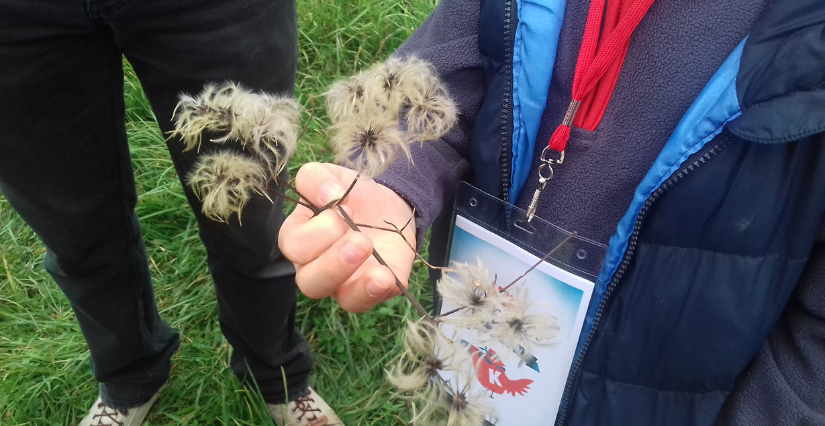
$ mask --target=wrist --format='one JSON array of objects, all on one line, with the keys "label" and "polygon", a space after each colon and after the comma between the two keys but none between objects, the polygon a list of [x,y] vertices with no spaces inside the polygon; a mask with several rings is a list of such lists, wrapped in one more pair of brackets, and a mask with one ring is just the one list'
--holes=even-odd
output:
[{"label": "wrist", "polygon": [[[379,184],[380,189],[385,193],[389,203],[391,204],[391,208],[403,219],[402,223],[396,224],[396,226],[401,227],[407,225],[404,230],[405,237],[409,239],[410,243],[414,246],[416,245],[416,225],[415,210],[412,204],[411,204],[399,194],[383,184]],[[407,224],[407,220],[411,221]]]}]

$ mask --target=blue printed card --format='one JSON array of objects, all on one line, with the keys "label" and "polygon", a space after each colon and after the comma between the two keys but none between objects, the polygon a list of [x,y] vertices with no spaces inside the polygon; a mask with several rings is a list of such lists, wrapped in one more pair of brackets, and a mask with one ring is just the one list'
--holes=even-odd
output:
[{"label": "blue printed card", "polygon": [[[595,283],[544,261],[510,290],[520,286],[526,287],[531,301],[536,303],[536,308],[556,317],[561,331],[551,342],[533,348],[534,361],[523,363],[520,358],[497,342],[479,342],[476,332],[469,329],[456,330],[443,325],[445,333],[456,336],[479,351],[479,365],[472,385],[476,393],[485,395],[481,403],[495,410],[496,416],[487,420],[497,426],[546,426],[554,423]],[[496,274],[497,282],[502,286],[513,281],[537,262],[539,258],[459,214],[455,219],[450,257],[451,262],[477,264],[479,258],[490,274]],[[442,313],[456,308],[446,303],[440,308]]]}]

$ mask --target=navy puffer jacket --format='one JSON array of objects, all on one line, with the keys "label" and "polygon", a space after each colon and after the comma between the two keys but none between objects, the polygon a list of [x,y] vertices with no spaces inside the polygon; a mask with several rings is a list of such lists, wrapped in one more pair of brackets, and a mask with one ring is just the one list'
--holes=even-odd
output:
[{"label": "navy puffer jacket", "polygon": [[[574,128],[564,162],[540,201],[539,216],[608,246],[557,420],[558,425],[825,425],[825,142],[825,2],[818,0],[659,0],[637,30],[603,121],[593,133]],[[484,190],[525,208],[537,179],[537,156],[566,110],[589,2],[554,0],[445,0],[396,54],[414,54],[433,63],[461,108],[460,124],[445,138],[414,148],[415,167],[399,162],[379,179],[417,207],[419,232],[423,233],[445,207],[450,206],[460,179],[466,178]]]}]

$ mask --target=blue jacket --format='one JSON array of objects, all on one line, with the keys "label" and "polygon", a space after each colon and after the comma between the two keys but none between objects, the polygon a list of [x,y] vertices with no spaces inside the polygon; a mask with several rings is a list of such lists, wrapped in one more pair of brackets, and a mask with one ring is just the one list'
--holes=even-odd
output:
[{"label": "blue jacket", "polygon": [[[558,425],[825,425],[825,144],[825,2],[818,0],[702,0],[683,2],[662,0],[655,3],[636,32],[606,115],[594,133],[574,128],[565,159],[542,199],[538,214],[560,226],[609,245],[557,419]],[[461,108],[460,124],[448,135],[414,150],[415,168],[399,163],[379,179],[417,207],[419,230],[423,233],[445,206],[449,206],[459,181],[465,177],[484,190],[525,207],[536,182],[536,158],[566,110],[588,2],[555,0],[445,0],[396,54],[415,54],[434,63]]]}]

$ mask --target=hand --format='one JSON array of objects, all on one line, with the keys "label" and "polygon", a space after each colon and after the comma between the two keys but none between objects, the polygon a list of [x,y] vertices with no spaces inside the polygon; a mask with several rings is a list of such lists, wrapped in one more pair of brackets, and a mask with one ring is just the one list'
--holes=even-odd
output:
[{"label": "hand", "polygon": [[[283,254],[296,265],[296,284],[304,295],[314,299],[332,296],[344,310],[356,313],[365,312],[378,303],[401,294],[391,270],[379,264],[371,254],[374,247],[403,284],[407,285],[415,255],[412,249],[397,233],[365,228],[360,232],[353,231],[333,207],[314,217],[309,208],[299,205],[283,224],[279,236],[279,246]],[[351,218],[357,223],[390,228],[385,220],[399,227],[404,226],[413,214],[411,206],[392,190],[369,179],[359,179],[342,206]],[[301,167],[296,177],[296,186],[302,195],[319,207],[342,196],[355,178],[356,171],[330,164],[309,163]],[[403,233],[411,245],[415,247],[415,224],[413,220]]]}]

